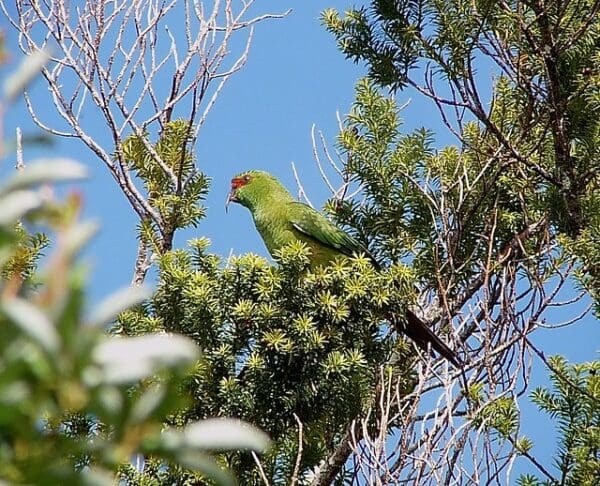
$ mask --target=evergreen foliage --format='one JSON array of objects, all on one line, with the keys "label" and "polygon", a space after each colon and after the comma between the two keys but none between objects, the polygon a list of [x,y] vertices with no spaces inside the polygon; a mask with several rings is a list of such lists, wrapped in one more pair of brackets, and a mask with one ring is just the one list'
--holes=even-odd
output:
[{"label": "evergreen foliage", "polygon": [[[597,3],[592,0],[561,3],[551,0],[536,2],[449,1],[441,2],[428,0],[410,1],[376,0],[369,6],[351,10],[343,17],[329,9],[322,16],[328,28],[337,38],[341,49],[350,59],[367,62],[370,78],[379,84],[396,90],[411,86],[435,101],[442,111],[446,108],[469,112],[494,143],[473,146],[490,156],[496,144],[504,153],[496,165],[514,165],[546,193],[547,208],[553,223],[570,235],[576,235],[588,226],[595,212],[588,210],[590,202],[598,199],[599,81],[598,43],[600,24],[597,14]],[[479,77],[480,71],[494,65],[500,76],[494,84],[491,108],[486,108],[484,91],[489,89]],[[418,76],[424,69],[427,74],[422,82]],[[464,137],[463,142],[468,146],[473,142]]]},{"label": "evergreen foliage", "polygon": [[[423,288],[437,288],[437,298],[448,298],[448,308],[455,309],[466,302],[460,296],[469,295],[481,277],[481,263],[489,254],[495,271],[500,271],[507,256],[536,255],[528,262],[522,259],[518,265],[532,288],[538,278],[544,286],[562,274],[561,267],[575,266],[574,276],[599,307],[598,251],[599,145],[599,31],[598,1],[557,2],[552,0],[531,2],[398,1],[374,0],[364,7],[350,9],[344,16],[330,9],[323,13],[323,22],[335,36],[343,53],[356,62],[366,62],[372,84],[400,92],[410,87],[431,100],[447,126],[456,135],[461,145],[433,150],[432,135],[425,130],[412,134],[415,158],[397,157],[397,127],[393,122],[394,103],[381,96],[368,82],[358,86],[359,113],[354,109],[339,140],[348,160],[349,177],[361,182],[367,195],[366,204],[347,203],[337,215],[392,261],[408,256]],[[556,357],[552,375],[563,406],[550,402],[550,392],[535,392],[535,402],[554,415],[562,426],[563,450],[558,464],[563,476],[555,484],[594,484],[597,472],[578,477],[570,465],[578,461],[583,469],[600,445],[593,426],[574,409],[587,408],[594,393],[586,393],[585,370],[596,367],[597,362],[569,367]],[[518,429],[518,413],[512,396],[481,401],[479,382],[469,390],[473,403],[482,405],[472,422],[498,431],[500,440],[511,439],[516,450],[526,454],[532,445],[528,438],[510,438]],[[588,456],[572,444],[579,423],[590,425]],[[426,243],[447,230],[452,233],[443,247]],[[395,190],[382,206],[389,212],[376,211],[386,196],[386,184]],[[481,73],[492,69],[498,74],[491,84]],[[515,300],[504,316],[520,314]],[[419,220],[430,206],[431,224]],[[395,222],[388,209],[406,216]],[[537,484],[533,477],[522,477],[523,484]],[[402,254],[394,254],[385,248],[402,248]],[[574,384],[566,385],[563,375],[570,376]],[[366,120],[367,130],[353,119]],[[493,225],[493,238],[485,238]]]},{"label": "evergreen foliage", "polygon": [[29,234],[21,223],[17,223],[14,228],[13,237],[14,238],[13,245],[10,249],[10,256],[6,259],[2,269],[2,280],[9,280],[16,278],[26,281],[29,286],[34,285],[31,281],[40,258],[43,254],[43,250],[47,248],[49,244],[48,236],[41,232],[34,234]]},{"label": "evergreen foliage", "polygon": [[[181,337],[153,334],[137,338],[106,337],[105,327],[122,310],[147,297],[147,292],[128,290],[99,305],[90,316],[86,316],[85,285],[87,270],[76,261],[77,253],[95,231],[95,225],[76,223],[81,198],[69,197],[63,205],[46,200],[36,188],[39,183],[79,178],[85,171],[79,165],[64,163],[33,165],[19,173],[0,190],[0,271],[3,277],[0,289],[0,478],[13,484],[114,484],[114,473],[120,471],[127,478],[127,464],[135,453],[152,454],[164,463],[182,464],[197,471],[196,477],[212,478],[220,484],[232,484],[232,478],[212,462],[205,452],[216,446],[220,449],[236,446],[255,449],[264,447],[264,437],[224,421],[219,432],[231,438],[224,448],[222,438],[216,438],[210,423],[191,421],[183,428],[164,429],[165,417],[179,410],[186,401],[182,388],[183,379],[200,354],[192,341]],[[22,223],[15,221],[26,219],[45,222],[57,242],[45,272],[37,270],[37,260],[48,239],[40,234],[29,236]]]},{"label": "evergreen foliage", "polygon": [[[122,157],[144,184],[150,206],[157,210],[160,220],[159,224],[151,219],[142,219],[139,231],[141,241],[151,244],[153,250],[159,253],[169,250],[172,243],[173,236],[177,230],[188,227],[196,227],[205,214],[204,208],[200,203],[206,196],[209,182],[204,174],[196,169],[194,153],[189,150],[190,136],[193,127],[187,121],[179,119],[167,123],[161,133],[159,139],[152,148],[155,154],[151,153],[141,138],[132,135],[123,142]],[[159,164],[155,155],[171,170],[167,173]],[[175,174],[174,179],[168,174]]]},{"label": "evergreen foliage", "polygon": [[[548,253],[547,186],[535,182],[516,165],[491,166],[488,150],[502,150],[495,139],[473,122],[465,126],[464,136],[470,144],[435,151],[432,134],[423,128],[403,135],[397,106],[366,79],[358,83],[356,100],[339,137],[339,148],[346,158],[345,173],[351,184],[360,187],[360,198],[328,201],[326,208],[332,218],[352,232],[385,265],[383,270],[375,270],[367,259],[359,258],[308,271],[309,249],[300,244],[289,245],[278,255],[275,267],[254,254],[222,260],[208,251],[209,243],[204,237],[191,241],[187,250],[168,251],[158,258],[159,286],[149,305],[121,314],[118,332],[130,335],[171,330],[192,337],[205,353],[186,384],[195,402],[168,420],[176,424],[212,416],[236,416],[259,426],[273,437],[273,447],[261,458],[262,474],[248,454],[232,453],[221,455],[218,461],[234,470],[242,484],[263,484],[265,474],[270,484],[289,484],[299,469],[306,482],[342,441],[352,421],[368,415],[367,428],[376,426],[379,412],[369,415],[382,385],[382,377],[392,376],[398,380],[399,394],[408,395],[416,385],[414,349],[387,328],[386,315],[401,315],[406,305],[417,303],[417,296],[441,296],[427,302],[428,315],[443,322],[442,332],[451,325],[445,314],[468,304],[483,283],[481,265],[487,261],[491,288],[498,287],[509,263],[520,284],[549,283],[572,257],[566,245]],[[482,374],[456,397],[468,409],[472,427],[482,427],[501,448],[509,439],[517,452],[527,452],[531,446],[526,437],[517,438],[519,415],[513,396],[500,396]],[[494,334],[492,346],[502,346],[505,340],[528,330],[526,318],[514,318],[535,311],[514,304],[510,312],[494,314],[491,331],[503,329],[503,334]],[[475,325],[461,329],[462,346],[468,359],[487,354],[490,343],[481,340]],[[131,479],[136,485],[187,473],[152,468]],[[499,82],[497,110],[515,115],[518,111]],[[340,481],[356,472],[343,460],[334,474]],[[302,451],[299,457],[297,419],[303,424]],[[513,299],[512,290],[502,299]],[[401,425],[389,423],[391,430]]]},{"label": "evergreen foliage", "polygon": [[[492,250],[494,259],[498,259],[514,236],[530,223],[545,218],[543,196],[535,185],[515,167],[489,171],[484,170],[489,161],[486,149],[494,143],[474,122],[466,125],[464,135],[470,143],[461,150],[451,145],[436,152],[432,133],[422,127],[407,135],[400,132],[400,121],[395,103],[381,94],[369,80],[361,80],[357,87],[356,102],[339,137],[340,146],[348,161],[345,168],[349,178],[363,188],[364,199],[336,202],[329,207],[340,223],[352,227],[380,260],[391,262],[409,262],[419,281],[429,288],[439,287],[441,282],[451,298],[458,295],[480,272],[480,263]],[[441,231],[452,231],[452,246],[444,247],[436,243]],[[481,235],[488,234],[494,225],[493,248]],[[532,249],[539,245],[534,239],[527,246]]]},{"label": "evergreen foliage", "polygon": [[579,364],[569,364],[560,356],[551,357],[549,361],[552,370],[550,376],[552,388],[538,387],[531,394],[531,398],[541,411],[549,415],[556,425],[559,438],[558,450],[553,464],[559,473],[550,478],[540,479],[532,475],[524,475],[519,478],[519,485],[524,486],[558,485],[575,486],[592,486],[599,483],[600,470],[600,362],[596,361]]},{"label": "evergreen foliage", "polygon": [[[376,270],[366,258],[343,259],[325,268],[309,269],[309,248],[299,242],[281,249],[274,265],[254,254],[222,258],[210,252],[207,238],[192,239],[186,249],[172,249],[174,232],[201,222],[209,180],[197,169],[191,149],[193,122],[162,117],[157,141],[138,132],[117,145],[118,181],[140,217],[137,281],[144,280],[152,252],[159,272],[156,293],[144,302],[133,290],[97,311],[96,326],[84,327],[84,273],[73,261],[90,228],[76,224],[77,197],[60,206],[35,202],[36,215],[57,231],[61,242],[51,272],[41,278],[34,268],[47,239],[30,235],[16,221],[30,212],[27,198],[18,201],[15,217],[0,219],[1,309],[0,390],[0,476],[15,482],[40,483],[42,466],[53,462],[49,478],[79,485],[117,472],[122,483],[135,485],[231,483],[225,469],[232,469],[242,485],[277,484],[448,484],[462,480],[495,483],[518,456],[527,458],[546,478],[522,475],[521,484],[594,484],[598,476],[598,362],[570,366],[558,357],[550,360],[554,390],[537,389],[531,397],[559,425],[558,479],[533,457],[534,441],[519,435],[519,386],[527,380],[529,352],[539,352],[528,337],[544,320],[572,275],[600,307],[600,193],[598,189],[600,133],[599,3],[589,0],[566,2],[549,1],[373,0],[370,6],[349,10],[344,17],[328,9],[322,18],[349,59],[366,62],[370,76],[357,84],[355,101],[338,138],[343,188],[324,207],[330,217],[356,237],[383,265]],[[386,317],[403,315],[409,305],[463,356],[467,369],[458,371],[417,351],[389,327]],[[440,148],[427,126],[404,134],[395,99],[382,93],[381,86],[398,92],[408,87],[429,98],[460,143]],[[203,419],[231,416],[245,420],[269,433],[273,445],[261,455],[232,449],[259,449],[266,444],[263,435]],[[144,197],[132,196],[128,170],[143,184]],[[491,63],[498,72],[492,83],[481,83],[480,72]],[[170,332],[180,334],[173,349],[159,347]],[[110,339],[99,328],[119,315]],[[135,453],[143,454],[143,471],[129,462]],[[24,185],[18,182],[0,196],[11,195]],[[14,211],[14,199],[0,199]]]},{"label": "evergreen foliage", "polygon": [[[274,445],[264,459],[263,468],[273,484],[288,484],[295,465],[298,443],[296,417],[303,423],[304,435],[301,471],[318,464],[344,433],[348,423],[365,409],[378,382],[381,365],[395,355],[397,363],[395,370],[407,390],[412,386],[410,370],[413,360],[382,324],[384,312],[397,308],[399,313],[406,301],[397,295],[403,288],[407,297],[412,281],[411,271],[399,263],[385,272],[376,272],[366,258],[356,258],[308,273],[307,248],[300,244],[287,247],[279,253],[278,266],[269,265],[263,258],[251,254],[232,258],[224,264],[207,252],[208,240],[191,240],[189,251],[179,250],[167,253],[159,260],[160,284],[150,306],[121,315],[121,333],[134,334],[158,330],[175,331],[192,337],[206,352],[187,382],[195,403],[175,418],[175,422],[214,416],[236,416],[257,425],[272,437]],[[253,462],[244,455],[230,455],[222,459],[236,471],[241,484],[261,484]]]}]

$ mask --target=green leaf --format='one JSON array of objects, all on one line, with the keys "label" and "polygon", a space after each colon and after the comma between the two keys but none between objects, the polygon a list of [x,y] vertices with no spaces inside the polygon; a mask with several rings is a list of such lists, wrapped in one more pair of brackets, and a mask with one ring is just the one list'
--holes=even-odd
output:
[{"label": "green leaf", "polygon": [[143,421],[148,419],[161,404],[165,398],[166,388],[159,385],[154,385],[149,388],[139,397],[131,411],[130,420],[134,423],[142,423]]},{"label": "green leaf", "polygon": [[112,323],[120,313],[142,302],[151,297],[152,291],[148,287],[142,286],[129,287],[111,295],[95,307],[94,311],[87,322],[94,326],[102,326]]},{"label": "green leaf", "polygon": [[100,344],[93,350],[93,360],[101,367],[102,379],[103,383],[121,385],[132,384],[149,377],[161,370],[189,365],[199,358],[199,349],[191,339],[178,335],[156,334],[148,334],[143,336],[127,338],[111,338]]},{"label": "green leaf", "polygon": [[60,339],[55,327],[46,315],[33,305],[20,298],[13,298],[9,302],[5,302],[1,307],[10,320],[44,349],[51,353],[56,353],[60,344]]},{"label": "green leaf", "polygon": [[75,225],[70,228],[64,234],[65,253],[70,256],[74,255],[84,247],[97,232],[99,228],[99,224],[93,221]]},{"label": "green leaf", "polygon": [[13,101],[19,94],[25,90],[28,85],[38,74],[46,64],[50,58],[49,52],[43,50],[39,50],[30,54],[23,59],[16,71],[7,76],[4,85],[4,95],[8,103]]},{"label": "green leaf", "polygon": [[184,437],[184,443],[189,447],[208,450],[247,450],[262,451],[266,450],[269,444],[269,439],[267,435],[253,426],[238,420],[230,419],[207,419],[187,425],[183,431]]},{"label": "green leaf", "polygon": [[21,190],[9,193],[0,198],[0,225],[8,226],[14,223],[32,210],[39,208],[43,202],[42,196],[38,192]]},{"label": "green leaf", "polygon": [[82,484],[86,486],[110,486],[115,484],[114,476],[107,471],[96,467],[92,467],[81,475]]},{"label": "green leaf", "polygon": [[70,181],[87,178],[88,174],[88,170],[81,164],[73,159],[65,158],[39,158],[29,163],[23,171],[18,173],[2,187],[2,192],[13,191],[36,186],[47,183]]},{"label": "green leaf", "polygon": [[196,451],[184,450],[186,449],[176,452],[174,459],[180,464],[192,470],[199,471],[213,479],[219,486],[235,486],[236,482],[233,476],[227,471],[220,467],[213,459],[206,455]]}]

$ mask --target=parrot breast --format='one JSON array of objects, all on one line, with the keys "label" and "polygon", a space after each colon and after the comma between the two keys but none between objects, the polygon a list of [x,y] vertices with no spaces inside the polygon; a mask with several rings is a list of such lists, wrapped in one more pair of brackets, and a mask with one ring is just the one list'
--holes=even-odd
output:
[{"label": "parrot breast", "polygon": [[310,265],[311,269],[328,264],[337,257],[344,255],[333,248],[328,247],[319,242],[315,239],[297,230],[289,220],[289,216],[285,210],[278,211],[276,207],[270,207],[268,211],[257,210],[253,214],[255,225],[264,242],[267,249],[272,256],[275,256],[276,252],[285,246],[298,241],[304,242],[311,251]]}]

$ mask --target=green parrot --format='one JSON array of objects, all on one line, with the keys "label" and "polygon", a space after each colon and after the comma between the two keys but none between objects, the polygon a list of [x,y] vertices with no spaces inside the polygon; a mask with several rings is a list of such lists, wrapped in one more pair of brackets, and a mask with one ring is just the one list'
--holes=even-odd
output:
[{"label": "green parrot", "polygon": [[[226,209],[232,201],[238,203],[250,209],[256,227],[271,255],[284,246],[299,240],[305,243],[310,248],[310,269],[327,265],[340,256],[350,257],[358,253],[363,253],[369,256],[377,267],[377,262],[357,240],[333,224],[321,214],[309,206],[295,200],[291,193],[272,175],[264,171],[250,170],[234,177],[231,181],[231,190],[227,198]],[[398,329],[410,338],[424,351],[429,352],[429,346],[456,366],[461,366],[458,356],[411,311],[407,310],[404,322],[395,324]]]}]

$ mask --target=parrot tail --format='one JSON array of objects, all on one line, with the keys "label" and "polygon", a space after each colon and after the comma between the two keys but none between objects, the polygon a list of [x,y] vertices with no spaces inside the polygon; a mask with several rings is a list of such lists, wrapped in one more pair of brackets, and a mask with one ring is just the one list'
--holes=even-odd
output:
[{"label": "parrot tail", "polygon": [[404,326],[398,329],[401,332],[414,341],[417,346],[426,352],[430,352],[430,348],[438,353],[449,361],[458,368],[462,367],[462,363],[454,351],[449,348],[427,325],[411,311],[407,310],[405,315],[406,319]]}]

